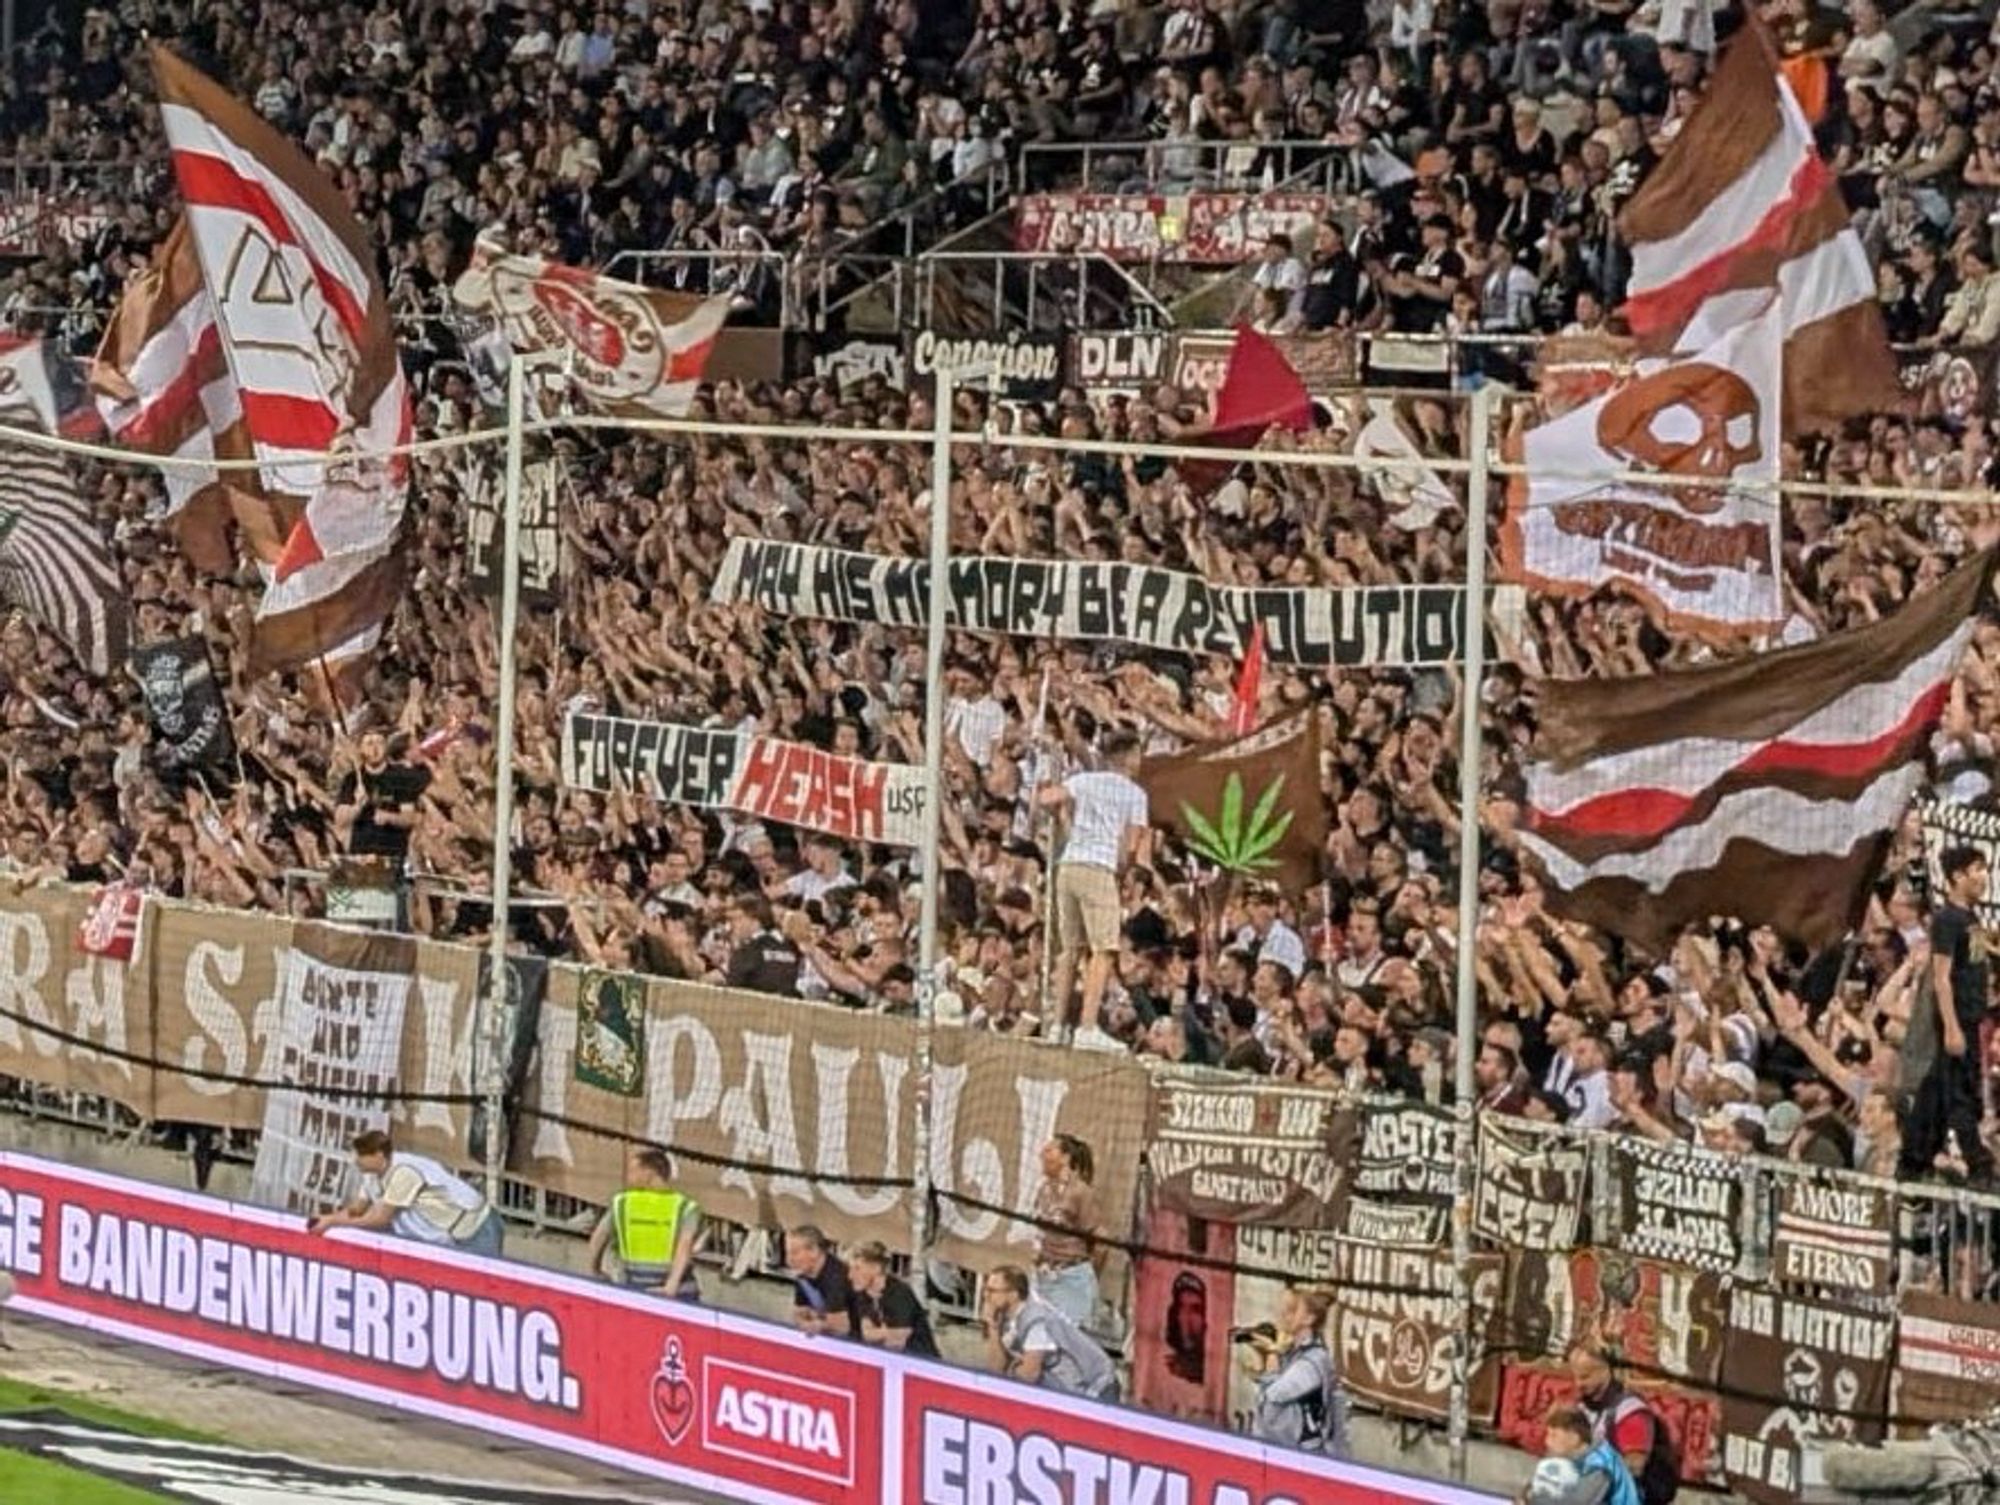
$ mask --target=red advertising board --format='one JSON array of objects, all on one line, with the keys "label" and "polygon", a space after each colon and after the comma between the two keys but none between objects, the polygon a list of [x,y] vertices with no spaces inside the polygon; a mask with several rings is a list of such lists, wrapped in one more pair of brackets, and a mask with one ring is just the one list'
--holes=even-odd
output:
[{"label": "red advertising board", "polygon": [[1235,1437],[1228,1448],[1217,1448],[1215,1433],[1118,1408],[1035,1390],[996,1386],[978,1376],[934,1368],[902,1377],[903,1475],[910,1497],[927,1505],[983,1505],[990,1501],[1169,1501],[1192,1505],[1389,1505],[1393,1502],[1455,1502],[1491,1498],[1450,1486],[1329,1461]]},{"label": "red advertising board", "polygon": [[1246,1438],[1041,1392],[693,1306],[663,1302],[547,1271],[349,1231],[313,1238],[297,1218],[11,1154],[0,1154],[0,1267],[16,1276],[18,1309],[115,1337],[457,1423],[750,1501],[953,1504],[985,1500],[1149,1499],[1186,1505],[1367,1505],[1394,1500],[1480,1505],[1492,1496],[1267,1448]]}]

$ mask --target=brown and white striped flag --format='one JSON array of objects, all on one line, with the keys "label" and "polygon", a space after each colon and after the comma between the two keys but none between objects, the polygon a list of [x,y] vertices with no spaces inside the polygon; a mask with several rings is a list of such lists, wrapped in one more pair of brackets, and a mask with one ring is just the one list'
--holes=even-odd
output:
[{"label": "brown and white striped flag", "polygon": [[1925,775],[1925,746],[1944,706],[1995,565],[1989,550],[1886,620],[1794,648],[1646,679],[1550,681],[1542,689],[1536,761],[1529,769],[1524,845],[1544,870],[1550,907],[1665,954],[1680,927],[1714,916],[1732,916],[1814,945],[1832,944],[1854,923],[1887,841]]},{"label": "brown and white striped flag", "polygon": [[[253,447],[184,215],[156,251],[150,268],[126,288],[91,368],[91,383],[98,408],[114,441],[140,452],[192,461],[252,459]],[[163,472],[169,518],[183,551],[201,572],[226,574],[236,562],[227,532],[234,519],[254,557],[275,563],[291,520],[263,495],[255,470],[175,469]]]},{"label": "brown and white striped flag", "polygon": [[1810,124],[1783,76],[1768,32],[1753,20],[1732,40],[1707,91],[1659,163],[1619,215],[1619,230],[1632,251],[1633,266],[1622,314],[1644,347],[1658,353],[1700,351],[1767,306],[1775,289],[1782,312],[1783,426],[1787,435],[1826,427],[1849,416],[1893,406],[1899,398],[1895,364],[1878,310],[1874,277],[1831,170],[1818,153]]}]

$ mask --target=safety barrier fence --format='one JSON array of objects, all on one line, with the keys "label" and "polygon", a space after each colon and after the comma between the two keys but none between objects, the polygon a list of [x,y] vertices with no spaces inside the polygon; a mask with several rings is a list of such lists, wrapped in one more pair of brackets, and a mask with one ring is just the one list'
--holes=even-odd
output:
[{"label": "safety barrier fence", "polygon": [[[970,1269],[1034,1261],[1039,1145],[1056,1132],[1083,1136],[1095,1151],[1104,1261],[1139,1407],[1187,1419],[1243,1425],[1251,1395],[1232,1358],[1232,1334],[1273,1319],[1287,1283],[1324,1283],[1337,1295],[1329,1337],[1353,1394],[1395,1416],[1444,1421],[1461,1389],[1470,1423],[1524,1446],[1539,1444],[1539,1419],[1569,1385],[1561,1358],[1576,1340],[1608,1346],[1680,1433],[1688,1475],[1764,1496],[1781,1489],[1806,1434],[1881,1435],[1890,1425],[1972,1414],[2000,1396],[2000,1305],[1993,1304],[2000,1198],[1961,1188],[1913,1185],[1481,1114],[1466,1156],[1449,1110],[1112,1057],[948,1027],[931,1044],[933,1258]],[[129,961],[86,952],[77,938],[93,896],[46,886],[0,901],[0,1075],[75,1100],[108,1099],[139,1120],[257,1136],[256,1197],[301,1212],[345,1175],[347,1136],[386,1123],[405,1147],[467,1164],[481,1134],[480,955],[465,947],[152,900]],[[510,991],[524,1062],[510,1088],[509,1176],[569,1210],[599,1206],[618,1185],[624,1150],[648,1142],[673,1150],[684,1188],[716,1216],[754,1230],[812,1220],[840,1240],[872,1238],[909,1249],[916,1021],[520,958]],[[262,1150],[274,1134],[291,1147],[292,1178],[272,1182]],[[1471,1234],[1462,1272],[1447,1242],[1455,1207]],[[1461,1160],[1474,1167],[1469,1200],[1454,1192]]]}]

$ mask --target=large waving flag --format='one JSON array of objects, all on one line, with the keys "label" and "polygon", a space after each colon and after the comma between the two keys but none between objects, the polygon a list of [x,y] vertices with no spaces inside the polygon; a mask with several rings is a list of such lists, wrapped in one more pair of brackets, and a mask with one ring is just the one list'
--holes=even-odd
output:
[{"label": "large waving flag", "polygon": [[[102,342],[90,377],[109,436],[130,449],[190,461],[251,460],[250,438],[185,215],[155,253],[151,266],[127,287]],[[235,562],[227,531],[233,514],[249,527],[270,507],[258,497],[257,475],[245,470],[222,472],[207,466],[199,470],[177,468],[163,472],[169,517],[183,550],[198,569],[210,574],[228,571]],[[273,558],[282,544],[282,535],[270,541]]]},{"label": "large waving flag", "polygon": [[570,387],[587,405],[608,415],[628,418],[677,417],[688,412],[730,308],[728,296],[705,298],[644,287],[533,257],[510,255],[483,244],[454,288],[454,300],[465,310],[492,320],[514,351],[558,355]]},{"label": "large waving flag", "polygon": [[1631,248],[1633,265],[1623,314],[1634,334],[1655,351],[1704,349],[1776,297],[1782,314],[1785,432],[1821,429],[1849,416],[1892,406],[1899,397],[1894,361],[1877,306],[1875,280],[1830,168],[1819,156],[1807,117],[1784,77],[1767,31],[1753,20],[1730,42],[1710,88],[1660,162],[1619,215],[1619,230]]},{"label": "large waving flag", "polygon": [[[10,440],[0,445],[0,600],[32,613],[67,643],[79,662],[101,676],[123,661],[129,641],[129,609],[120,577],[103,534],[71,478],[64,458],[51,450]],[[42,344],[38,340],[0,348],[0,428],[55,433],[61,429],[66,408]]]},{"label": "large waving flag", "polygon": [[250,663],[254,673],[296,668],[372,634],[392,609],[402,587],[401,525],[408,466],[391,452],[410,438],[411,414],[374,250],[338,192],[302,154],[249,108],[161,46],[152,52],[167,136],[196,255],[264,494],[298,504],[258,616]]},{"label": "large waving flag", "polygon": [[1551,908],[1665,953],[1680,927],[1718,915],[1733,916],[1814,945],[1830,944],[1855,922],[1889,837],[1924,777],[1926,744],[1946,702],[1994,567],[1991,552],[1978,556],[1888,619],[1801,646],[1645,679],[1549,681],[1542,688],[1536,762],[1528,771],[1529,817],[1521,840],[1546,871]]}]

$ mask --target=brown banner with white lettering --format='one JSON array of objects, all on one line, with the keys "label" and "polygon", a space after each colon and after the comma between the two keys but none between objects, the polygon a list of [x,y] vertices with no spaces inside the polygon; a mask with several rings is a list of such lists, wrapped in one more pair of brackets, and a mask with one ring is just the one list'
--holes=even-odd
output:
[{"label": "brown banner with white lettering", "polygon": [[1729,1340],[1722,1370],[1723,1470],[1734,1490],[1761,1505],[1780,1505],[1798,1498],[1802,1487],[1801,1450],[1808,1439],[1871,1443],[1881,1441],[1889,1390],[1894,1316],[1745,1286],[1732,1289],[1729,1302]]},{"label": "brown banner with white lettering", "polygon": [[1342,1223],[1350,1173],[1359,1144],[1356,1114],[1325,1091],[1271,1085],[1206,1072],[1198,1078],[1163,1078],[1155,1083],[1146,1156],[1157,1204],[1200,1219],[1306,1228],[1335,1228]]},{"label": "brown banner with white lettering", "polygon": [[1530,1250],[1567,1250],[1577,1245],[1585,1213],[1588,1149],[1582,1144],[1540,1136],[1511,1126],[1504,1116],[1491,1113],[1481,1116],[1477,1130],[1478,1171],[1472,1216],[1474,1233],[1506,1247]]},{"label": "brown banner with white lettering", "polygon": [[1898,1417],[1922,1423],[1961,1420],[2000,1405],[2000,1306],[1932,1292],[1905,1290],[1900,1296],[1896,1354]]},{"label": "brown banner with white lettering", "polygon": [[601,1204],[621,1187],[624,1156],[634,1141],[664,1144],[678,1160],[678,1186],[718,1217],[753,1226],[816,1224],[836,1240],[878,1238],[908,1245],[913,1025],[903,1020],[659,979],[645,981],[638,1028],[629,1034],[640,1054],[630,1095],[600,1084],[607,1076],[578,1070],[578,990],[597,974],[566,966],[554,969],[543,1013],[539,1071],[531,1085],[513,1158],[515,1169],[550,1189]]},{"label": "brown banner with white lettering", "polygon": [[[1448,1252],[1390,1249],[1317,1231],[1241,1227],[1237,1230],[1234,1328],[1242,1329],[1273,1320],[1286,1283],[1299,1282],[1327,1286],[1336,1298],[1326,1338],[1345,1385],[1355,1395],[1399,1414],[1443,1420],[1449,1409],[1452,1343],[1455,1331],[1452,1264]],[[1498,1366],[1485,1357],[1488,1330],[1503,1301],[1504,1257],[1477,1253],[1471,1263],[1475,1348],[1470,1404],[1475,1423],[1491,1418],[1497,1397]],[[1232,1420],[1245,1423],[1255,1400],[1252,1387],[1239,1373],[1231,1375]]]},{"label": "brown banner with white lettering", "polygon": [[276,1080],[280,1040],[278,981],[292,926],[280,918],[156,903],[150,906],[149,929],[142,956],[149,965],[157,1002],[158,1054],[164,1065],[156,1076],[159,1117],[236,1129],[256,1129],[263,1123],[265,1091],[247,1082]]},{"label": "brown banner with white lettering", "polygon": [[1888,1294],[1894,1265],[1894,1206],[1889,1193],[1874,1187],[1837,1185],[1829,1181],[1787,1181],[1780,1187],[1772,1257],[1772,1277],[1777,1280],[1875,1295]]},{"label": "brown banner with white lettering", "polygon": [[11,891],[0,897],[0,1073],[60,1089],[109,1097],[144,1117],[153,1117],[151,1072],[139,1062],[153,1054],[151,996],[143,969],[149,942],[143,932],[135,960],[128,962],[86,953],[77,943],[77,929],[90,907],[90,893],[80,889],[41,888]]},{"label": "brown banner with white lettering", "polygon": [[[990,1210],[999,1207],[1031,1215],[1040,1180],[1039,1149],[1057,1132],[1075,1134],[1091,1146],[1095,1168],[1094,1191],[1104,1233],[1125,1240],[1135,1225],[1138,1169],[1145,1143],[1149,1082],[1146,1070],[1128,1056],[1053,1048],[1045,1044],[955,1029],[938,1031],[934,1042],[932,1164],[938,1199],[935,1250],[939,1258],[977,1268],[1031,1260],[1037,1232],[1031,1223]],[[907,1242],[906,1229],[877,1233],[891,1243]],[[1121,1255],[1106,1267],[1115,1290]]]}]

